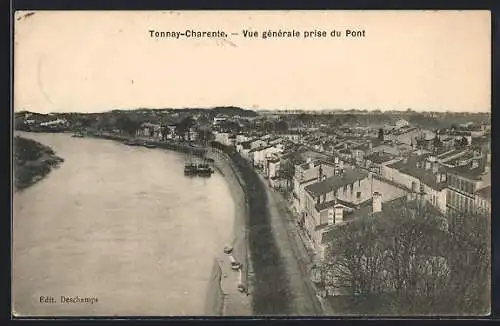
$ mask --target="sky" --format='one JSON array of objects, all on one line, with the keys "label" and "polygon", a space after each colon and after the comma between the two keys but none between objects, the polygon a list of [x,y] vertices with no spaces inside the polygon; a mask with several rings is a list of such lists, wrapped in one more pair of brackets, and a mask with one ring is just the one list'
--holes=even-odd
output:
[{"label": "sky", "polygon": [[[47,11],[25,16],[27,12],[16,12],[14,23],[14,111],[53,112],[100,112],[115,109],[236,106],[248,109],[293,109],[310,110],[341,109],[449,111],[490,112],[491,82],[491,27],[489,11],[341,11],[245,12],[229,11],[151,12]],[[225,38],[179,39],[150,37],[150,30],[183,32],[187,30],[204,31],[222,30],[228,34]],[[263,30],[299,30],[299,38],[261,38]],[[325,31],[328,37],[303,39],[304,31]],[[245,38],[242,34],[243,29],[260,32],[258,38]],[[364,31],[364,37],[345,37],[348,30]],[[331,30],[343,32],[341,37],[330,37]]]}]

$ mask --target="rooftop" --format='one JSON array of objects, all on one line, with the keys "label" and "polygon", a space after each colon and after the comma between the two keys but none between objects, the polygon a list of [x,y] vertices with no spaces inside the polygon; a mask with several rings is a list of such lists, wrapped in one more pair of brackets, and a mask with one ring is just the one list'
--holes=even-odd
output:
[{"label": "rooftop", "polygon": [[394,159],[394,156],[388,153],[382,152],[378,152],[365,156],[365,159],[370,161],[376,164],[381,164],[390,161]]},{"label": "rooftop", "polygon": [[[415,212],[419,206],[419,200],[414,200],[408,201],[406,196],[403,196],[382,204],[382,211],[377,213],[373,214],[373,207],[370,199],[368,205],[364,205],[351,213],[344,214],[344,221],[354,221],[371,216],[380,219],[388,218],[401,214],[402,208],[406,208]],[[424,209],[426,216],[434,216],[438,218],[444,218],[443,214],[436,208],[427,202]],[[327,231],[322,238],[322,243],[326,243],[332,241],[335,233]],[[438,235],[437,240],[440,240],[442,235],[440,231],[436,231],[436,235]]]},{"label": "rooftop", "polygon": [[342,175],[338,176],[333,176],[326,179],[320,182],[306,186],[305,190],[314,196],[319,196],[340,188],[346,185],[351,184],[355,182],[363,179],[367,177],[368,173],[360,169],[356,168],[354,169],[346,169]]},{"label": "rooftop", "polygon": [[464,178],[477,181],[481,180],[485,170],[484,164],[479,163],[479,167],[472,169],[471,168],[470,164],[449,169],[448,171],[452,174],[457,175]]},{"label": "rooftop", "polygon": [[261,151],[272,147],[274,146],[268,145],[264,146],[263,146],[255,148],[249,151],[252,153],[253,152]]},{"label": "rooftop", "polygon": [[437,158],[444,161],[450,158],[451,157],[458,155],[462,155],[461,153],[465,154],[467,151],[468,150],[460,149],[456,149],[454,150],[448,151],[441,153],[437,155]]},{"label": "rooftop", "polygon": [[[414,177],[418,179],[428,186],[436,190],[441,191],[447,187],[446,182],[437,182],[437,177],[435,173],[431,169],[427,170],[425,168],[421,168],[417,167],[417,162],[423,162],[430,154],[427,153],[419,156],[413,156],[409,157],[406,163],[404,161],[400,161],[390,165],[390,167],[398,170],[403,173]],[[446,168],[440,166],[437,172],[442,173],[446,172]]]},{"label": "rooftop", "polygon": [[491,185],[489,185],[485,187],[478,190],[477,190],[476,194],[480,197],[489,201],[491,201]]}]

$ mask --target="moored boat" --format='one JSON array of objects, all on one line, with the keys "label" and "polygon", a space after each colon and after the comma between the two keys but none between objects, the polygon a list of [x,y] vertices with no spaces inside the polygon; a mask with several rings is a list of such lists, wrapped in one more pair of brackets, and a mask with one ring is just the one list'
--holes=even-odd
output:
[{"label": "moored boat", "polygon": [[184,167],[184,174],[187,175],[196,175],[197,173],[197,165],[193,163],[186,163]]},{"label": "moored boat", "polygon": [[144,142],[143,145],[144,147],[149,148],[155,148],[157,147],[156,144],[151,143],[147,142]]},{"label": "moored boat", "polygon": [[201,176],[212,176],[210,175],[214,172],[208,164],[198,164],[197,169],[197,174]]},{"label": "moored boat", "polygon": [[123,142],[125,145],[132,146],[138,146],[142,145],[141,143],[135,140],[126,140]]}]

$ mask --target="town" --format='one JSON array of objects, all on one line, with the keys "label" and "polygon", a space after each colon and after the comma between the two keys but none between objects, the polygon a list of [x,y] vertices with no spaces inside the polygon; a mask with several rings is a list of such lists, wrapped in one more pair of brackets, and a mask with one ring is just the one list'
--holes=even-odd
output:
[{"label": "town", "polygon": [[[480,257],[486,267],[472,279],[464,278],[475,273],[466,268],[474,259],[477,248],[470,244],[461,246],[457,255],[445,245],[453,241],[442,240],[443,233],[454,239],[458,229],[471,216],[484,216],[489,228],[491,209],[491,118],[489,113],[445,113],[405,111],[369,111],[365,110],[304,112],[298,111],[253,111],[230,107],[212,109],[118,110],[101,113],[71,113],[41,114],[24,111],[15,113],[15,129],[36,132],[67,132],[85,135],[120,134],[139,139],[190,144],[201,147],[214,144],[241,157],[288,206],[296,232],[310,258],[307,265],[309,275],[319,298],[337,306],[336,298],[346,295],[367,297],[406,290],[426,299],[445,294],[439,283],[447,284],[454,270],[460,270],[459,283],[475,282],[489,274],[488,258]],[[366,236],[373,234],[363,228],[363,218],[373,218],[377,234],[386,243],[383,252],[392,258],[392,267],[386,267],[384,254],[378,253],[377,259],[369,260],[379,242]],[[417,228],[429,226],[409,223],[399,215],[405,215],[438,221],[436,237]],[[476,302],[462,304],[475,311],[482,306],[475,290],[461,288],[466,293],[455,296],[472,296]],[[415,239],[396,227],[399,222],[420,232]],[[408,248],[403,244],[394,245],[391,240],[416,239]],[[403,252],[395,259],[396,247],[408,249],[409,261]],[[410,261],[419,268],[402,268]],[[440,306],[435,302],[429,301],[428,305]],[[404,279],[404,272],[412,276]],[[471,232],[460,229],[461,234]],[[421,277],[411,278],[420,272]],[[424,305],[423,300],[414,305]]]}]

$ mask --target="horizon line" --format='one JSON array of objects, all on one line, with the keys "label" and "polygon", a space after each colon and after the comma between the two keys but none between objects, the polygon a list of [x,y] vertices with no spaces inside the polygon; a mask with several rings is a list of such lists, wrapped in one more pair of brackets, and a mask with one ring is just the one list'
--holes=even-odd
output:
[{"label": "horizon line", "polygon": [[486,114],[491,114],[491,108],[487,111],[478,111],[476,108],[469,111],[459,111],[449,110],[439,111],[435,110],[415,109],[411,108],[403,109],[373,108],[369,109],[360,108],[354,109],[341,108],[331,109],[312,109],[290,108],[267,109],[265,108],[249,108],[230,105],[221,106],[201,107],[168,107],[160,108],[148,107],[140,108],[142,107],[132,108],[112,108],[103,110],[87,112],[83,111],[63,111],[41,112],[23,108],[18,110],[14,109],[14,113],[26,112],[42,114],[66,114],[70,113],[85,114],[97,114],[108,113],[114,111],[128,111],[149,110],[153,111],[164,110],[209,110],[229,108],[230,109],[239,109],[247,111],[252,111],[257,113],[262,112],[300,112],[307,113],[308,111],[312,113],[321,112],[347,112],[351,111],[358,112],[394,112],[403,113],[407,112],[426,113],[453,113]]}]

